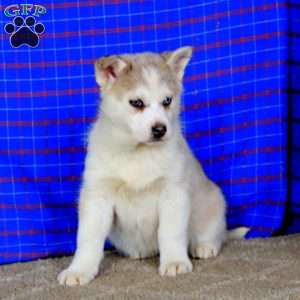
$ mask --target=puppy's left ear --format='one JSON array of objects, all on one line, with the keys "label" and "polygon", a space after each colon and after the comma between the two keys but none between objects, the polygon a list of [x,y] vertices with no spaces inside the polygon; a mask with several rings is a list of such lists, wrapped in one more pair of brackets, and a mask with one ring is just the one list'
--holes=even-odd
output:
[{"label": "puppy's left ear", "polygon": [[184,74],[184,71],[186,66],[190,60],[192,56],[193,49],[189,46],[185,46],[187,47],[182,47],[172,52],[164,52],[160,55],[165,59],[166,62],[170,67],[176,74],[179,80],[181,80]]},{"label": "puppy's left ear", "polygon": [[97,84],[103,88],[110,86],[114,81],[118,79],[121,74],[126,70],[129,64],[120,56],[113,55],[111,56],[103,57],[99,59],[95,62],[95,73]]}]

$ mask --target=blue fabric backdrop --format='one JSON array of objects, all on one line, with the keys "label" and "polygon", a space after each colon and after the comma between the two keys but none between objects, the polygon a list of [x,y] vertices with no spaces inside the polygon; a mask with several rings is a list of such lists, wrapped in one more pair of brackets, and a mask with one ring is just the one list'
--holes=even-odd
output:
[{"label": "blue fabric backdrop", "polygon": [[288,100],[289,114],[288,118],[289,122],[288,135],[288,147],[289,151],[288,170],[288,177],[289,181],[288,192],[288,198],[289,202],[287,207],[285,225],[282,232],[295,233],[300,231],[300,88],[299,90],[300,82],[300,55],[299,51],[300,47],[300,2],[296,3],[289,3],[289,8],[288,15],[289,19],[288,36],[288,63],[289,67],[288,74]]},{"label": "blue fabric backdrop", "polygon": [[[139,0],[89,1],[47,1],[36,2],[47,9],[34,18],[45,26],[45,32],[38,34],[40,40],[37,47],[31,48],[26,45],[15,48],[10,44],[10,34],[4,31],[5,24],[13,22],[14,17],[5,15],[5,8],[16,2],[3,0],[0,6],[0,39],[1,43],[0,82],[0,263],[30,260],[35,258],[74,253],[77,219],[76,208],[85,154],[87,133],[96,116],[99,96],[93,73],[93,61],[101,56],[115,53],[171,50],[184,45],[193,45],[195,52],[185,76],[185,90],[182,103],[182,117],[188,142],[209,176],[222,187],[228,202],[228,224],[230,228],[242,225],[252,227],[248,237],[267,237],[282,229],[289,212],[294,212],[293,232],[300,231],[299,212],[299,167],[299,126],[299,92],[296,81],[299,74],[299,25],[299,18],[291,25],[290,15],[296,14],[300,8],[299,3],[269,0],[233,1],[200,1],[192,0],[162,1]],[[288,162],[292,177],[292,184],[287,182]],[[288,114],[288,101],[293,104],[293,112]],[[287,120],[293,114],[293,126],[288,126]],[[293,139],[293,157],[288,156]],[[288,89],[293,89],[293,97],[288,97]],[[20,10],[20,15],[25,18],[26,11]],[[288,133],[288,128],[294,129],[294,133]]]}]

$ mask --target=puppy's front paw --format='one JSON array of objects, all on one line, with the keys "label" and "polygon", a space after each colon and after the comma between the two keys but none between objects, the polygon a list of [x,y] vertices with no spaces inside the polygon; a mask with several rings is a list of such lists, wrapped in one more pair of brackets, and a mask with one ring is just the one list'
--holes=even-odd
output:
[{"label": "puppy's front paw", "polygon": [[217,256],[220,248],[212,245],[204,244],[199,244],[191,250],[191,256],[194,258],[206,259],[208,258]]},{"label": "puppy's front paw", "polygon": [[171,276],[173,277],[179,274],[187,273],[192,271],[192,265],[190,261],[188,260],[184,261],[177,261],[164,264],[161,264],[159,270],[160,275],[163,276]]},{"label": "puppy's front paw", "polygon": [[61,285],[73,286],[80,285],[84,285],[88,283],[92,280],[93,280],[97,273],[97,272],[86,271],[82,270],[78,270],[70,268],[68,268],[64,270],[58,275],[58,280]]}]

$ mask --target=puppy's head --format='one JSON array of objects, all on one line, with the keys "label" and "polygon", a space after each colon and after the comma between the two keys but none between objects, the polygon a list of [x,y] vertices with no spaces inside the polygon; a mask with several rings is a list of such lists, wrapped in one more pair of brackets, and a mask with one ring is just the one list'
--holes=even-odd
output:
[{"label": "puppy's head", "polygon": [[179,129],[178,122],[178,117],[180,109],[180,97],[182,86],[182,81],[184,70],[192,55],[192,47],[184,47],[171,52],[166,52],[159,54],[149,53],[126,55],[104,57],[96,61],[95,65],[96,81],[101,87],[102,100],[101,111],[107,117],[116,124],[119,129],[127,132],[137,144],[147,144],[165,141],[171,137],[174,131]]}]

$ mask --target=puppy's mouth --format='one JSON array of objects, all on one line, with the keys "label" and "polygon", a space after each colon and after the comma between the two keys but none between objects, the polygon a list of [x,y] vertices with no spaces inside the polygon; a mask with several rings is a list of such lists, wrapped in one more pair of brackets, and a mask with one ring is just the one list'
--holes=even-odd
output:
[{"label": "puppy's mouth", "polygon": [[167,140],[163,139],[154,139],[146,143],[151,145],[154,144],[160,144],[165,142]]},{"label": "puppy's mouth", "polygon": [[157,146],[162,144],[166,142],[168,140],[165,138],[163,139],[152,139],[146,142],[142,142],[138,144],[138,147],[153,146]]}]

